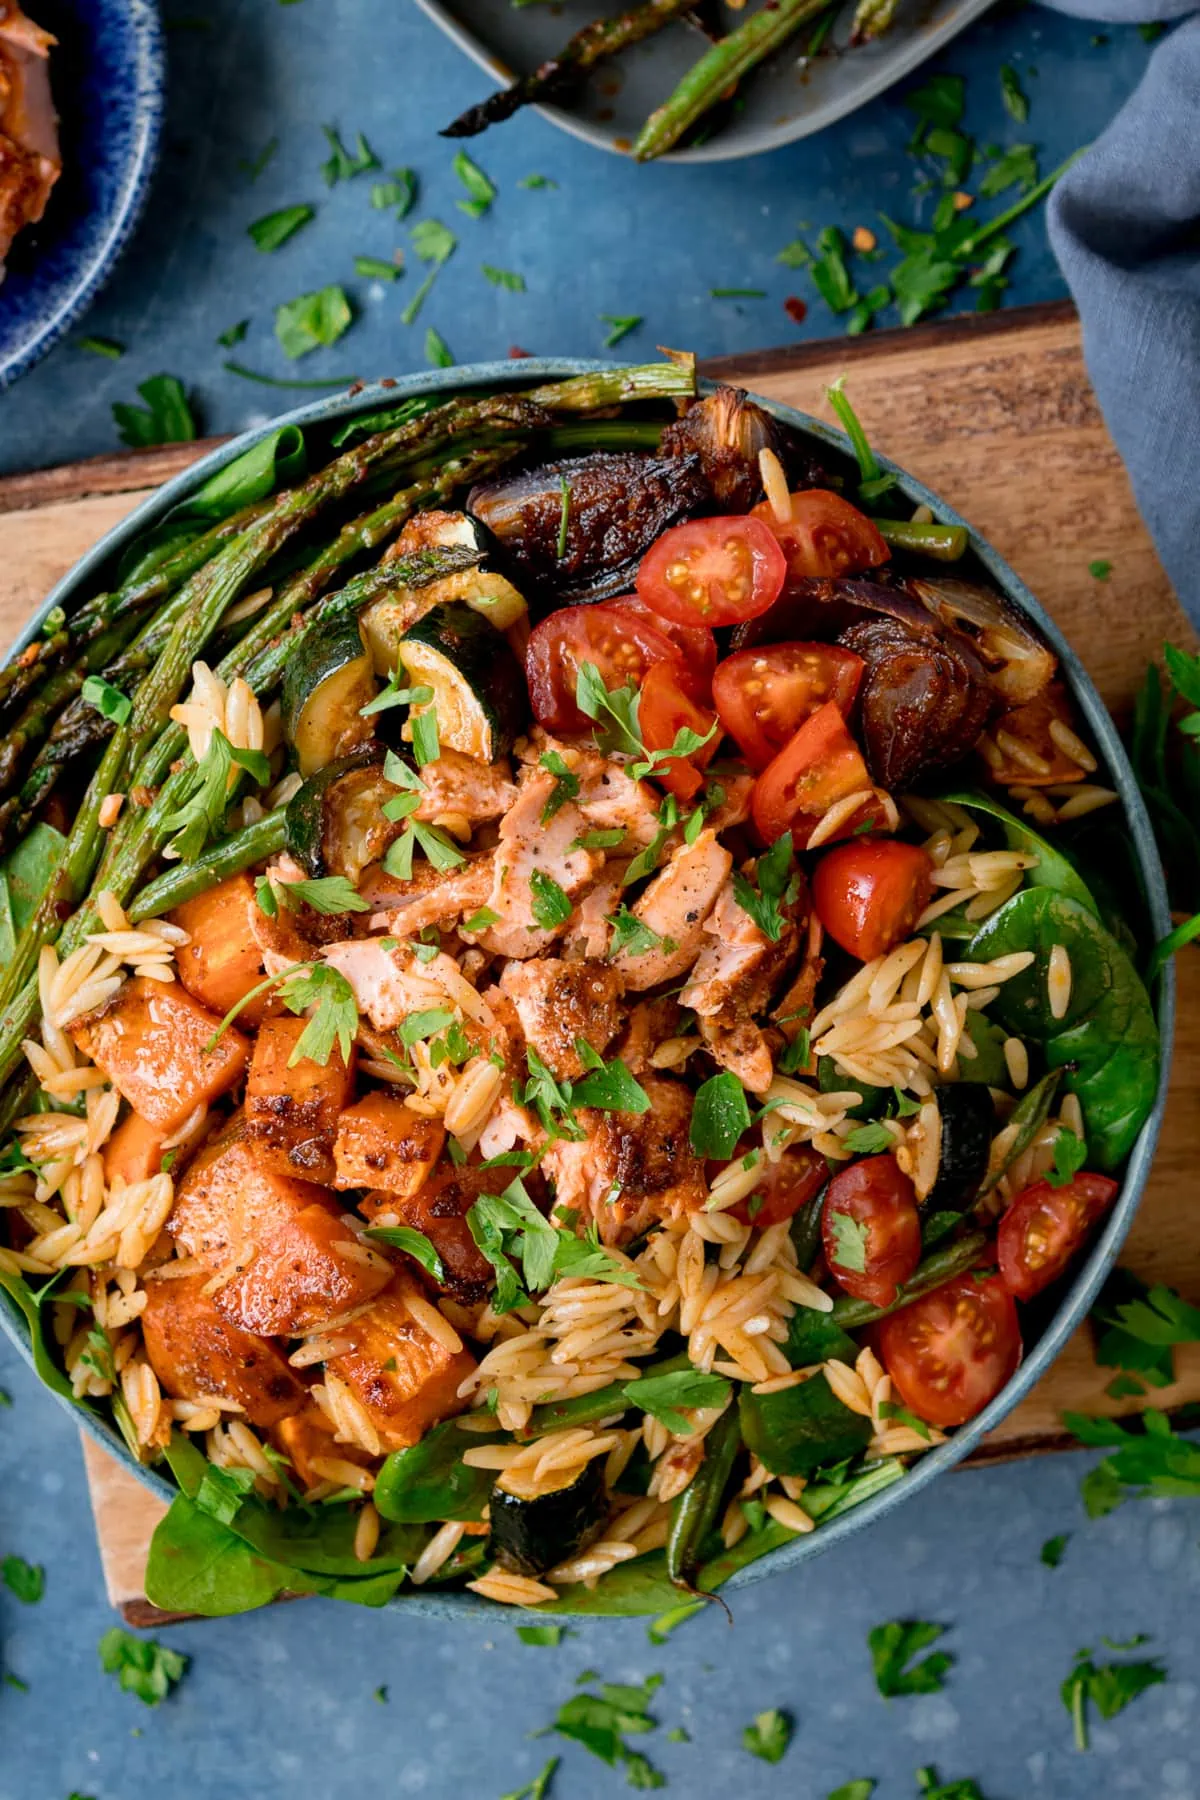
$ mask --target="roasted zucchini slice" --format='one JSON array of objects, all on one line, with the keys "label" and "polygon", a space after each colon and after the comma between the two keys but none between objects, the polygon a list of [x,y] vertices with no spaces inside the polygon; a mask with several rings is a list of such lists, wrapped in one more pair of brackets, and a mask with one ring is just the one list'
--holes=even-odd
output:
[{"label": "roasted zucchini slice", "polygon": [[373,734],[373,720],[363,717],[361,709],[375,697],[377,686],[370,650],[366,647],[356,617],[336,619],[308,634],[286,664],[281,701],[283,731],[296,756],[299,772],[306,777],[367,745]]},{"label": "roasted zucchini slice", "polygon": [[[377,674],[390,675],[400,656],[399,643],[414,621],[433,607],[460,600],[489,621],[497,631],[506,631],[527,617],[526,599],[503,575],[478,565],[446,576],[420,589],[401,588],[378,599],[365,609],[361,620]],[[397,552],[406,554],[423,549],[464,549],[486,557],[491,542],[485,529],[465,513],[435,510],[420,514],[407,525],[397,543]]]},{"label": "roasted zucchini slice", "polygon": [[432,709],[436,713],[440,744],[488,764],[506,754],[527,721],[528,698],[523,672],[507,641],[476,611],[460,600],[435,607],[412,625],[401,640],[399,656],[411,685],[432,688],[433,700],[411,710],[413,714]]},{"label": "roasted zucchini slice", "polygon": [[987,1172],[991,1142],[996,1128],[995,1111],[989,1089],[981,1084],[959,1082],[938,1087],[935,1094],[940,1114],[940,1158],[936,1182],[925,1204],[927,1213],[959,1210],[975,1196]]},{"label": "roasted zucchini slice", "polygon": [[492,1491],[490,1506],[491,1547],[497,1561],[510,1570],[527,1575],[538,1575],[575,1555],[597,1536],[602,1528],[607,1506],[601,1459],[593,1459],[575,1476],[547,1491],[542,1483],[536,1493],[521,1492],[520,1477],[507,1472],[501,1475]]},{"label": "roasted zucchini slice", "polygon": [[311,878],[342,874],[356,883],[364,868],[381,856],[403,827],[388,821],[381,810],[384,801],[395,796],[396,788],[383,777],[383,764],[370,751],[330,763],[307,779],[287,806],[285,817],[285,847]]}]

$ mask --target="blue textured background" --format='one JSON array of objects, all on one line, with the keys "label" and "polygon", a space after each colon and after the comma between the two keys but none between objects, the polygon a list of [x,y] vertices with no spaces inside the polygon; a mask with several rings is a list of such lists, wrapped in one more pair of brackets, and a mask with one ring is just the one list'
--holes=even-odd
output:
[{"label": "blue textured background", "polygon": [[[916,1766],[936,1761],[943,1779],[974,1775],[988,1800],[1199,1800],[1200,1559],[1196,1510],[1181,1502],[1130,1505],[1106,1521],[1086,1522],[1077,1495],[1086,1460],[1070,1456],[954,1476],[879,1527],[798,1573],[739,1596],[733,1631],[715,1611],[655,1650],[640,1622],[589,1626],[553,1650],[523,1647],[506,1625],[456,1627],[308,1601],[245,1619],[177,1627],[168,1639],[195,1659],[182,1688],[152,1713],[99,1673],[95,1645],[109,1623],[74,1427],[0,1342],[0,1381],[15,1403],[0,1412],[0,1551],[47,1565],[47,1598],[27,1609],[0,1587],[0,1665],[30,1683],[27,1695],[0,1685],[0,1800],[190,1796],[188,1800],[357,1800],[360,1795],[496,1800],[537,1771],[555,1742],[531,1740],[588,1665],[612,1680],[666,1673],[656,1709],[664,1728],[644,1745],[680,1796],[822,1797],[855,1776],[878,1777],[877,1800],[910,1800]],[[215,334],[244,316],[253,322],[237,358],[272,374],[372,376],[420,365],[426,324],[436,326],[462,361],[503,354],[512,343],[553,354],[598,351],[601,312],[646,314],[631,352],[669,341],[713,355],[826,334],[834,325],[804,279],[773,260],[800,225],[872,223],[881,206],[908,220],[910,114],[887,97],[816,140],[727,168],[632,170],[527,117],[474,146],[502,195],[481,223],[456,213],[450,150],[432,132],[482,91],[482,80],[410,6],[349,0],[208,0],[202,17],[175,0],[171,102],[163,165],[139,236],[85,327],[129,345],[121,362],[103,362],[67,343],[0,403],[0,467],[33,467],[114,447],[110,406],[159,369],[185,379],[207,431],[233,431],[292,401],[224,374]],[[1045,170],[1097,132],[1137,81],[1149,53],[1135,33],[1112,30],[1094,47],[1093,28],[1032,9],[992,15],[933,65],[968,76],[967,126],[981,142],[1036,142]],[[353,276],[354,254],[389,256],[407,233],[369,206],[369,176],[326,193],[319,175],[322,120],[365,132],[388,166],[411,164],[423,180],[417,216],[440,215],[461,242],[416,327],[398,323],[416,276],[379,290]],[[1090,1756],[1076,1754],[1057,1689],[1080,1645],[1149,1631],[1171,1679],[1094,1734]],[[943,1695],[885,1703],[875,1694],[864,1637],[874,1623],[903,1615],[942,1621],[957,1659]],[[271,335],[274,304],[329,281],[344,281],[361,315],[343,342],[289,370]],[[1010,301],[1044,300],[1063,294],[1038,216],[1019,226]],[[779,1768],[753,1761],[739,1746],[741,1727],[770,1705],[794,1712],[797,1737]],[[319,219],[275,256],[259,256],[243,232],[248,221],[302,199],[319,205]],[[597,1800],[627,1792],[620,1776],[565,1744],[554,1800]],[[1006,60],[1019,69],[1033,108],[1024,128],[1003,113],[997,69]],[[479,274],[484,260],[525,274],[527,294],[497,292]],[[281,149],[254,187],[237,166],[275,134]],[[1059,1571],[1037,1561],[1044,1539],[1074,1532]],[[709,287],[764,286],[764,301],[712,302]],[[556,178],[557,190],[519,191],[514,183],[533,170]],[[781,310],[790,292],[812,302],[803,328]],[[690,1745],[662,1741],[675,1723],[691,1731]]]},{"label": "blue textured background", "polygon": [[[461,362],[503,356],[512,344],[546,354],[597,354],[604,340],[600,313],[645,316],[622,350],[649,357],[658,342],[716,355],[840,331],[804,275],[774,261],[800,226],[879,224],[879,209],[911,224],[915,164],[905,151],[914,120],[895,91],[823,134],[766,156],[715,167],[637,167],[576,142],[530,113],[469,146],[502,191],[489,216],[475,223],[456,211],[453,148],[435,131],[486,90],[487,80],[406,0],[203,0],[173,0],[167,12],[171,90],[161,169],[136,240],[83,328],[129,346],[121,362],[107,362],[65,343],[0,405],[0,468],[33,468],[116,447],[111,402],[134,399],[137,383],[161,369],[181,376],[194,396],[203,430],[234,432],[293,401],[223,372],[225,356],[282,377],[376,376],[422,365],[425,328],[434,324]],[[967,127],[980,143],[1035,142],[1045,173],[1097,133],[1138,81],[1150,52],[1133,29],[1092,26],[1029,7],[992,13],[929,65],[967,76]],[[355,254],[389,258],[408,230],[370,207],[371,176],[324,188],[322,121],[365,134],[387,167],[412,166],[422,181],[416,216],[440,216],[461,238],[417,324],[404,328],[399,315],[419,280],[420,264],[387,287],[354,276]],[[344,282],[360,316],[342,342],[289,366],[273,338],[274,305],[329,282]],[[1065,293],[1037,211],[1015,227],[1010,302],[1052,299]],[[256,252],[244,227],[277,207],[315,203],[319,217],[273,256]],[[998,71],[1004,61],[1018,69],[1032,109],[1022,126],[1004,112]],[[524,274],[526,294],[498,291],[479,272],[484,261]],[[275,136],[280,150],[253,186],[240,166]],[[249,316],[248,338],[233,353],[216,346],[217,333]],[[710,287],[766,288],[763,301],[711,300]],[[532,171],[555,178],[558,189],[520,191],[515,182]],[[790,293],[811,302],[801,328],[782,309]],[[955,304],[974,307],[970,289]]]}]

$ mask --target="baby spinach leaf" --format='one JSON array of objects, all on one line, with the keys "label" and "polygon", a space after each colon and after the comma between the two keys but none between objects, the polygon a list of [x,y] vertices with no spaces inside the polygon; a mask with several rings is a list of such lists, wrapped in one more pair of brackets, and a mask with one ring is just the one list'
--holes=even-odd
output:
[{"label": "baby spinach leaf", "polygon": [[0,1269],[0,1291],[4,1292],[22,1315],[28,1328],[30,1345],[35,1371],[43,1383],[61,1397],[74,1401],[75,1397],[72,1385],[53,1357],[42,1321],[41,1304],[47,1293],[45,1288],[36,1293],[21,1276]]},{"label": "baby spinach leaf", "polygon": [[820,1466],[836,1463],[864,1448],[873,1433],[870,1420],[849,1410],[834,1394],[823,1372],[794,1387],[763,1395],[744,1388],[739,1401],[743,1436],[747,1446],[776,1475],[810,1475]]},{"label": "baby spinach leaf", "polygon": [[1098,918],[1100,910],[1086,883],[1064,854],[989,795],[976,791],[955,791],[940,798],[994,819],[1001,825],[1008,849],[1033,854],[1039,859],[1035,866],[1025,871],[1025,887],[1043,887],[1064,894],[1083,905]]},{"label": "baby spinach leaf", "polygon": [[236,1614],[267,1605],[285,1591],[316,1591],[311,1587],[297,1588],[296,1572],[259,1556],[237,1535],[181,1495],[176,1498],[153,1534],[146,1570],[146,1594],[152,1603],[167,1611],[191,1613],[212,1617]]},{"label": "baby spinach leaf", "polygon": [[[1009,1079],[1003,1046],[1007,1034],[980,1010],[969,1010],[966,1016],[965,1031],[976,1051],[975,1057],[959,1056],[959,1080],[1001,1088],[1008,1087]],[[972,933],[978,928],[976,924],[972,924]]]},{"label": "baby spinach leaf", "polygon": [[495,1441],[504,1435],[498,1429],[495,1435],[462,1432],[453,1419],[431,1430],[412,1448],[391,1453],[380,1471],[373,1498],[382,1517],[397,1523],[441,1522],[446,1519],[479,1520],[489,1500],[496,1472],[465,1467],[461,1458],[466,1449]]},{"label": "baby spinach leaf", "polygon": [[[31,919],[57,870],[67,843],[64,836],[47,823],[35,824],[0,866],[8,902],[7,911],[0,914],[0,966],[6,966],[15,952],[15,938],[19,937]],[[11,948],[6,944],[9,928],[15,936]]]},{"label": "baby spinach leaf", "polygon": [[[968,948],[970,960],[986,961],[1015,951],[1033,950],[1035,964],[1004,984],[990,1012],[1014,1034],[1041,1045],[1049,1070],[1064,1069],[1067,1090],[1077,1095],[1083,1111],[1090,1163],[1109,1170],[1125,1159],[1154,1104],[1160,1068],[1159,1033],[1149,996],[1128,955],[1085,906],[1067,895],[1044,888],[1031,888],[1016,895],[986,921]],[[1050,1010],[1046,976],[1050,954],[1056,943],[1066,950],[1071,965],[1071,990],[1064,1018],[1056,1020]]]},{"label": "baby spinach leaf", "polygon": [[858,1345],[829,1315],[807,1307],[797,1307],[793,1313],[784,1350],[793,1368],[801,1368],[834,1359],[853,1364],[858,1352]]}]

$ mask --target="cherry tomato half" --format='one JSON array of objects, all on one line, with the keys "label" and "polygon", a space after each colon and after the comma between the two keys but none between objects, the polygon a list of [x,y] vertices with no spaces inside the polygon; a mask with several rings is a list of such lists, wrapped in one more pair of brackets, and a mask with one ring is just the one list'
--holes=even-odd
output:
[{"label": "cherry tomato half", "polygon": [[720,732],[715,715],[697,705],[684,689],[677,668],[665,661],[654,665],[647,673],[641,687],[639,716],[642,738],[648,751],[667,749],[674,743],[680,730],[687,728],[702,738],[711,731],[707,742],[690,754],[667,759],[656,766],[651,778],[683,801],[691,800],[703,786],[704,778],[701,771],[714,756],[720,739]]},{"label": "cherry tomato half", "polygon": [[836,704],[831,701],[819,707],[759,775],[750,803],[754,824],[764,843],[773,843],[783,831],[791,830],[797,850],[806,848],[814,826],[833,804],[858,792],[870,796],[845,821],[835,836],[849,836],[866,822],[883,829],[887,821],[882,803],[876,798],[867,768]]},{"label": "cherry tomato half", "polygon": [[699,702],[708,704],[712,696],[712,683],[718,655],[715,636],[708,627],[684,625],[651,612],[636,593],[619,596],[608,604],[624,613],[631,613],[641,622],[657,630],[674,645],[682,660],[684,672],[681,679],[688,693]]},{"label": "cherry tomato half", "polygon": [[1014,1301],[998,1274],[979,1271],[961,1274],[884,1319],[878,1327],[878,1349],[901,1401],[919,1417],[940,1428],[959,1426],[975,1416],[999,1393],[1021,1362],[1022,1344]]},{"label": "cherry tomato half", "polygon": [[668,530],[654,543],[641,562],[636,583],[639,596],[652,613],[689,627],[731,625],[765,612],[780,594],[787,571],[786,559],[774,535],[762,521],[749,516],[724,516],[689,521]]},{"label": "cherry tomato half", "polygon": [[[984,762],[987,779],[994,784],[1039,787],[1085,780],[1086,772],[1053,738],[1050,727],[1056,722],[1065,725],[1072,731],[1076,730],[1070,697],[1064,684],[1056,681],[1050,683],[1036,698],[999,716],[990,729],[991,740],[997,744],[1002,760],[996,764]],[[1044,766],[1031,768],[1011,752],[1011,743],[1016,743],[1039,759]]]},{"label": "cherry tomato half", "polygon": [[1061,1275],[1117,1193],[1119,1184],[1106,1176],[1083,1171],[1066,1184],[1056,1188],[1044,1180],[1033,1183],[1017,1195],[1000,1221],[997,1239],[997,1254],[1000,1272],[1009,1293],[1023,1301],[1031,1299]]},{"label": "cherry tomato half", "polygon": [[822,1236],[826,1260],[834,1277],[847,1293],[880,1306],[888,1306],[896,1299],[899,1286],[911,1277],[921,1257],[921,1226],[913,1184],[888,1153],[861,1160],[836,1173],[829,1185],[823,1209]]},{"label": "cherry tomato half", "polygon": [[[786,1148],[775,1163],[763,1163],[760,1181],[754,1193],[729,1209],[729,1214],[743,1224],[763,1228],[777,1224],[794,1216],[819,1192],[828,1179],[828,1165],[825,1158],[809,1146],[797,1145]],[[748,1140],[734,1155],[752,1150],[755,1146]]]},{"label": "cherry tomato half", "polygon": [[577,707],[575,697],[579,665],[592,662],[609,688],[630,684],[640,688],[650,667],[665,662],[682,675],[683,659],[671,639],[652,622],[623,609],[602,605],[566,607],[549,615],[533,629],[526,654],[526,672],[535,719],[548,730],[568,733],[588,731],[592,723]]},{"label": "cherry tomato half", "polygon": [[789,582],[812,578],[835,578],[881,565],[890,558],[890,550],[874,523],[838,494],[818,488],[791,494],[792,516],[787,523],[779,521],[766,500],[754,508],[751,516],[762,519],[779,542],[786,556]]},{"label": "cherry tomato half", "polygon": [[850,712],[865,665],[858,655],[835,644],[783,643],[743,650],[725,659],[717,669],[712,686],[713,699],[725,730],[735,739],[752,768],[762,771],[804,723],[822,704],[832,700],[844,717]]},{"label": "cherry tomato half", "polygon": [[864,963],[890,950],[907,938],[930,900],[934,863],[923,848],[891,839],[871,839],[841,844],[822,857],[812,875],[812,900],[823,927],[840,946]]}]

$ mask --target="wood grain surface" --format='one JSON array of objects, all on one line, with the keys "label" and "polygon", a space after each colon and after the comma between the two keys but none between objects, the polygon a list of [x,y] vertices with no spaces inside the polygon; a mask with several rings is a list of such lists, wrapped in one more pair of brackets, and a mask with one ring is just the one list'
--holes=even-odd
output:
[{"label": "wood grain surface", "polygon": [[[1086,376],[1075,314],[1066,306],[1029,309],[845,341],[814,343],[706,366],[705,373],[740,382],[780,401],[828,418],[823,386],[846,371],[857,410],[873,442],[968,517],[1016,569],[1067,633],[1118,721],[1126,717],[1147,661],[1159,655],[1164,638],[1193,643],[1140,518]],[[0,640],[9,641],[54,580],[152,488],[213,446],[205,443],[103,458],[65,468],[0,479]],[[1194,1132],[1200,1113],[1200,955],[1180,959],[1180,1015],[1169,1109],[1154,1170],[1122,1259],[1146,1279],[1164,1279],[1200,1303],[1200,1224],[1192,1216]],[[1008,1417],[971,1461],[986,1462],[1064,1447],[1063,1410],[1128,1412],[1137,1402],[1108,1400],[1086,1331],[1080,1331],[1031,1396]],[[146,1541],[162,1509],[131,1477],[89,1443],[86,1458],[110,1596],[140,1623],[149,1615],[141,1596]],[[1167,1407],[1200,1397],[1200,1345],[1179,1353],[1180,1380],[1155,1398]],[[1087,566],[1101,557],[1112,563],[1111,580],[1096,582]]]}]

